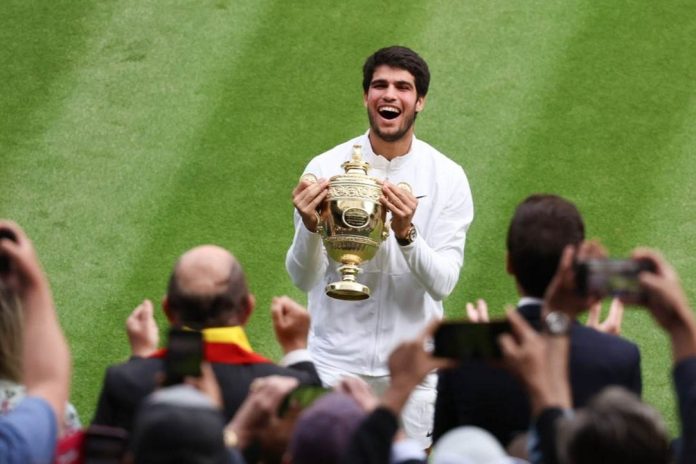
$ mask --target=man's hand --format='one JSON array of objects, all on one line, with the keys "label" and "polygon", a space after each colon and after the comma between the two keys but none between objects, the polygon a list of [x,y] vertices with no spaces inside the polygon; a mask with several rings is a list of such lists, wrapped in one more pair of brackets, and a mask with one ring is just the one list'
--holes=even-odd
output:
[{"label": "man's hand", "polygon": [[146,357],[152,354],[157,349],[159,342],[159,330],[153,314],[153,303],[146,298],[140,305],[135,308],[126,320],[126,330],[129,340],[132,356]]},{"label": "man's hand", "polygon": [[499,342],[507,368],[523,381],[529,393],[533,415],[537,415],[545,408],[551,406],[570,408],[572,404],[568,375],[569,336],[547,336],[537,333],[515,309],[509,308],[506,314],[513,330],[513,334],[505,333],[499,336]]},{"label": "man's hand", "polygon": [[273,297],[271,305],[272,318],[276,337],[285,354],[295,350],[307,348],[307,340],[310,324],[310,316],[306,309],[287,296]]},{"label": "man's hand", "polygon": [[365,381],[358,377],[348,376],[344,376],[334,388],[335,391],[344,393],[350,396],[361,406],[363,410],[369,413],[378,406],[379,402],[372,389]]},{"label": "man's hand", "polygon": [[385,180],[382,184],[382,195],[380,199],[383,205],[392,213],[391,228],[397,238],[401,239],[405,238],[411,226],[413,217],[415,213],[418,203],[417,198],[408,190],[399,187]]},{"label": "man's hand", "polygon": [[223,409],[224,405],[221,390],[211,364],[207,361],[203,361],[200,366],[201,370],[201,377],[184,377],[184,383],[192,386],[201,392],[205,394],[218,409]]},{"label": "man's hand", "polygon": [[273,376],[255,379],[251,384],[249,394],[228,425],[227,428],[234,432],[238,439],[238,447],[243,450],[268,428],[276,415],[280,404],[286,395],[299,385],[299,381],[293,377]]},{"label": "man's hand", "polygon": [[489,322],[489,318],[488,309],[486,301],[482,299],[478,299],[475,306],[472,302],[467,302],[466,307],[466,311],[468,319],[472,322],[480,322],[482,323]]},{"label": "man's hand", "polygon": [[33,296],[37,291],[42,294],[50,293],[50,287],[32,243],[24,231],[14,222],[1,219],[0,224],[1,237],[0,242],[0,253],[9,263],[9,271],[0,275],[0,279],[22,299]]},{"label": "man's hand", "polygon": [[292,192],[292,198],[293,204],[299,213],[306,228],[313,233],[317,231],[318,221],[317,209],[326,197],[328,193],[329,180],[325,179],[314,179],[308,176],[303,176]]},{"label": "man's hand", "polygon": [[426,350],[425,345],[427,341],[431,340],[435,331],[440,324],[440,320],[433,320],[415,340],[401,343],[391,354],[388,361],[388,365],[391,377],[390,385],[382,398],[382,404],[396,415],[400,414],[413,389],[422,381],[427,374],[438,368],[449,368],[454,367],[459,363],[455,360],[442,358],[435,358]]},{"label": "man's hand", "polygon": [[562,254],[556,273],[548,286],[544,297],[543,314],[547,314],[551,311],[560,311],[566,313],[571,319],[575,319],[578,314],[588,309],[601,298],[590,295],[583,295],[578,291],[574,266],[574,258],[580,261],[590,259],[602,258],[606,257],[606,250],[597,242],[589,241],[583,243],[578,247],[571,245],[566,246]]},{"label": "man's hand", "polygon": [[639,281],[641,288],[645,295],[645,304],[655,319],[669,334],[672,340],[674,361],[677,362],[684,358],[696,355],[696,321],[680,282],[677,274],[673,267],[656,251],[644,248],[640,248],[633,251],[632,258],[651,262],[655,268],[655,272],[644,271],[639,274]]},{"label": "man's hand", "polygon": [[613,298],[610,307],[607,317],[603,322],[600,322],[602,307],[601,300],[589,307],[589,313],[586,325],[604,333],[615,335],[620,335],[624,311],[624,304],[617,298]]}]

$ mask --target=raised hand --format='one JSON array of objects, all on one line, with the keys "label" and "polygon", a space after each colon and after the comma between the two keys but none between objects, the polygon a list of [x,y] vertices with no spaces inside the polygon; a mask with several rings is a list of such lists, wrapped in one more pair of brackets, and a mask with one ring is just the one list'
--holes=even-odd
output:
[{"label": "raised hand", "polygon": [[467,302],[466,307],[466,311],[468,319],[472,322],[489,322],[489,318],[488,307],[486,301],[482,299],[478,299],[475,306],[472,302]]},{"label": "raised hand", "polygon": [[306,309],[289,297],[285,296],[274,297],[271,304],[271,311],[274,329],[278,341],[285,354],[295,350],[306,348],[310,324],[310,316]]},{"label": "raised hand", "polygon": [[607,317],[604,321],[600,321],[602,308],[602,303],[599,301],[590,306],[586,325],[593,328],[598,331],[614,335],[620,335],[624,311],[624,304],[617,298],[613,298],[610,307]]},{"label": "raised hand", "polygon": [[153,305],[150,300],[146,299],[135,308],[126,320],[126,330],[129,340],[132,356],[146,357],[153,353],[157,349],[159,342],[159,330],[153,314]]}]

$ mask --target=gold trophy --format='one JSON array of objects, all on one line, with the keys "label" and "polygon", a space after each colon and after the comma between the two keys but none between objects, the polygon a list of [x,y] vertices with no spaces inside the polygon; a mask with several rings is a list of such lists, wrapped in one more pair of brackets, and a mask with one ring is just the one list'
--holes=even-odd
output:
[{"label": "gold trophy", "polygon": [[[389,234],[389,227],[385,224],[386,210],[380,201],[382,188],[377,179],[368,176],[369,164],[362,159],[361,145],[354,145],[351,160],[341,164],[346,173],[330,178],[328,195],[318,209],[318,222],[317,231],[322,237],[324,245],[330,258],[342,264],[337,268],[342,276],[342,280],[328,284],[325,290],[328,296],[344,300],[363,300],[370,297],[370,288],[356,281],[356,276],[361,270],[359,266],[362,262],[373,258],[379,247]],[[316,181],[316,176],[307,173],[303,178]]]}]

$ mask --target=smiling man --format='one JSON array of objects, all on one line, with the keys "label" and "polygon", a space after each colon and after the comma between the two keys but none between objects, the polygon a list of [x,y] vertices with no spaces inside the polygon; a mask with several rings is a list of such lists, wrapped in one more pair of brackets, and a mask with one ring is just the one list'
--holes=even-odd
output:
[{"label": "smiling man", "polygon": [[[317,182],[301,180],[292,193],[295,210],[295,236],[286,257],[286,266],[293,283],[308,294],[308,305],[312,318],[309,348],[323,382],[332,386],[344,375],[360,376],[380,394],[389,383],[387,360],[394,347],[403,340],[415,338],[429,321],[443,316],[442,300],[452,292],[462,267],[466,234],[473,217],[473,204],[467,177],[460,166],[414,135],[415,118],[424,108],[430,80],[428,66],[420,56],[406,47],[394,46],[378,50],[366,60],[363,69],[363,97],[370,125],[368,132],[313,158],[303,173],[315,174]],[[371,298],[360,301],[343,301],[330,298],[324,292],[326,284],[340,279],[336,263],[329,260],[317,230],[316,209],[327,196],[329,177],[344,173],[341,164],[350,159],[354,143],[361,145],[364,159],[370,164],[369,176],[383,180],[382,202],[389,211],[388,218],[391,222],[391,237],[380,246],[375,257],[361,265],[360,282],[371,288]],[[430,445],[436,377],[432,374],[413,392],[402,418],[406,433],[425,447]],[[401,182],[408,183],[412,192],[396,187]]]}]

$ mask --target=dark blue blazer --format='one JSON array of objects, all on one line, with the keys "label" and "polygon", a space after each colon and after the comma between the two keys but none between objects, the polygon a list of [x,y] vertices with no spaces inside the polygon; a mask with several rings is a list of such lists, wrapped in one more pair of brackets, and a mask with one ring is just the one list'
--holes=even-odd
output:
[{"label": "dark blue blazer", "polygon": [[[461,425],[474,425],[489,431],[505,446],[518,434],[527,430],[529,426],[531,413],[529,401],[523,385],[504,368],[481,361],[464,362],[459,368],[440,371],[439,375],[434,428],[434,441],[449,430]],[[636,345],[619,337],[602,333],[574,321],[571,331],[570,364],[570,379],[574,407],[583,407],[592,396],[608,385],[622,386],[640,396],[642,391],[640,353]],[[519,312],[535,327],[540,327],[541,306],[535,304],[518,307]]]}]

